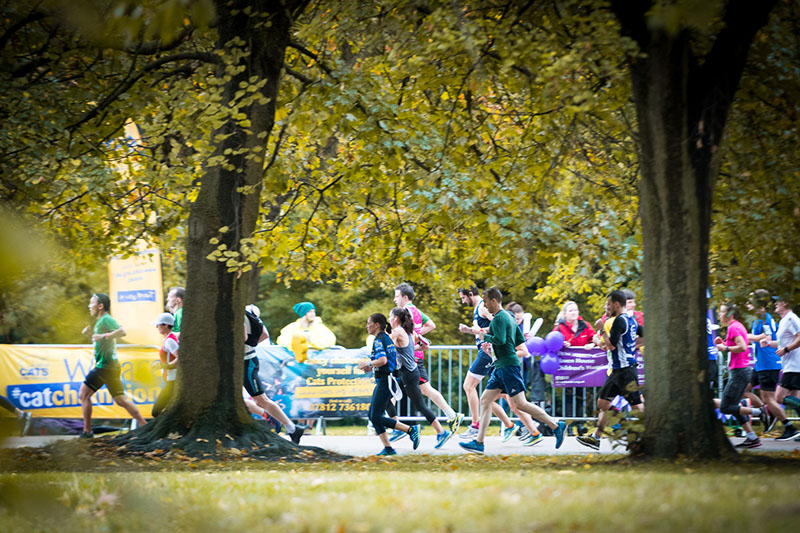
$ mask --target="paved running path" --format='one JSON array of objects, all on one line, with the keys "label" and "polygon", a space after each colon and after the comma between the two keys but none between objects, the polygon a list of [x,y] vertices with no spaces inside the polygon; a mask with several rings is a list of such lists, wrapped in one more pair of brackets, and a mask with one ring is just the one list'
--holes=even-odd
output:
[{"label": "paved running path", "polygon": [[[578,443],[574,437],[566,437],[561,449],[556,450],[554,446],[555,439],[551,437],[544,437],[543,442],[531,447],[523,446],[517,438],[513,437],[504,444],[498,436],[486,437],[485,455],[584,455],[597,452]],[[378,438],[374,436],[325,436],[306,434],[300,444],[320,447],[339,453],[355,456],[368,456],[379,452],[382,448]],[[458,455],[469,453],[458,446],[458,436],[453,437],[440,449],[434,449],[435,439],[434,435],[423,435],[418,450],[412,450],[411,443],[407,437],[393,443],[399,455]],[[77,438],[75,436],[28,436],[24,437],[10,437],[0,441],[0,447],[8,448],[29,447],[39,447],[60,440]],[[800,450],[800,442],[793,441],[779,442],[769,438],[762,440],[762,446],[753,451],[775,452]],[[619,447],[614,450],[608,440],[604,439],[601,445],[600,454],[625,454],[625,447]],[[733,438],[732,444],[740,442],[742,438]]]}]

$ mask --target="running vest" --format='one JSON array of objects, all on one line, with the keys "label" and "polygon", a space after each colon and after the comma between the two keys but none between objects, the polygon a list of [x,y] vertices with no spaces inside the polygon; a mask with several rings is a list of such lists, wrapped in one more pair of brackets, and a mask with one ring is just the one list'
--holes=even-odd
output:
[{"label": "running vest", "polygon": [[[483,300],[481,298],[478,303],[474,308],[473,313],[473,319],[476,324],[481,328],[488,328],[492,322],[490,320],[480,315],[479,310],[480,306],[483,304]],[[480,339],[479,335],[475,335],[476,344],[479,348],[483,341]]]},{"label": "running vest", "polygon": [[[637,332],[639,325],[635,318],[625,313],[621,313],[615,320],[615,323],[619,317],[623,318],[626,327],[619,339],[615,348],[608,352],[608,361],[613,369],[618,369],[636,365],[635,355]],[[612,331],[614,326],[612,323]]]},{"label": "running vest", "polygon": [[255,357],[255,348],[258,344],[258,341],[263,331],[264,327],[263,323],[255,314],[247,310],[245,312],[245,329],[246,333],[245,344],[245,360]]},{"label": "running vest", "polygon": [[[405,307],[410,312],[414,326],[414,331],[417,335],[421,335],[422,321],[422,313],[412,304],[410,304]],[[414,354],[416,361],[424,361],[424,351],[415,351]]]},{"label": "running vest", "polygon": [[398,363],[400,365],[408,371],[413,371],[417,366],[415,355],[413,348],[414,347],[413,336],[409,334],[409,344],[404,347],[402,347],[395,345]]},{"label": "running vest", "polygon": [[[177,345],[180,342],[174,332],[170,332],[164,339],[161,347],[159,351],[159,356],[161,364],[172,364],[177,360],[177,356],[170,353],[164,350],[164,345],[168,339],[174,340]],[[164,381],[174,381],[176,378],[177,369],[168,369],[164,368],[162,374]]]},{"label": "running vest", "polygon": [[[781,359],[776,353],[776,349],[769,346],[763,347],[758,342],[754,343],[756,360],[755,365],[755,371],[774,370],[779,370],[782,368]],[[769,340],[776,341],[778,328],[773,318],[769,313],[765,313],[764,319],[758,319],[752,324],[751,333],[757,335],[765,334]]]}]

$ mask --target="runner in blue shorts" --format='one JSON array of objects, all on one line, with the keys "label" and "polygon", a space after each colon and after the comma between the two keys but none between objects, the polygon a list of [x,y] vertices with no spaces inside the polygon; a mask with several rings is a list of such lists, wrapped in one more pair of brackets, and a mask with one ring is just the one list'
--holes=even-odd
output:
[{"label": "runner in blue shorts", "polygon": [[[563,443],[566,424],[562,421],[556,422],[541,408],[527,401],[522,376],[521,363],[515,349],[525,342],[512,314],[502,309],[502,294],[499,289],[493,287],[486,290],[483,295],[485,304],[488,310],[494,317],[490,324],[488,333],[479,334],[484,341],[480,348],[485,352],[492,351],[495,356],[495,367],[485,390],[480,399],[480,425],[478,434],[474,440],[458,444],[467,451],[482,454],[484,450],[484,439],[491,416],[490,406],[504,393],[508,395],[509,403],[515,410],[523,412],[544,423],[554,430],[556,448],[560,448]],[[523,422],[532,434],[538,432],[530,421],[522,418]]]},{"label": "runner in blue shorts", "polygon": [[[491,374],[494,367],[494,359],[480,348],[482,341],[479,335],[488,331],[493,316],[485,306],[477,287],[473,285],[458,290],[462,304],[473,306],[473,323],[471,327],[459,323],[460,332],[474,335],[478,349],[477,355],[465,377],[462,387],[466,395],[473,423],[460,435],[461,439],[472,440],[477,436],[479,429],[479,421],[480,415],[477,388],[480,383],[486,376]],[[493,403],[491,407],[493,414],[498,417],[503,425],[503,437],[505,441],[512,436],[515,429],[513,423],[502,408],[497,403]]]}]

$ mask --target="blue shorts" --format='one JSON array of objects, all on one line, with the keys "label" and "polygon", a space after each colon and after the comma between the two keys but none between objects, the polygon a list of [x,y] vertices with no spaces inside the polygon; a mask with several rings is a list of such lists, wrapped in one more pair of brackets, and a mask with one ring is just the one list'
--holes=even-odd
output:
[{"label": "blue shorts", "polygon": [[479,349],[476,359],[473,362],[469,369],[470,372],[479,376],[485,376],[491,373],[491,372],[494,367],[494,360],[488,355]]},{"label": "blue shorts", "polygon": [[524,393],[525,389],[524,383],[522,377],[521,367],[516,365],[501,367],[495,367],[486,386],[486,389],[498,389],[512,397],[520,393]]}]

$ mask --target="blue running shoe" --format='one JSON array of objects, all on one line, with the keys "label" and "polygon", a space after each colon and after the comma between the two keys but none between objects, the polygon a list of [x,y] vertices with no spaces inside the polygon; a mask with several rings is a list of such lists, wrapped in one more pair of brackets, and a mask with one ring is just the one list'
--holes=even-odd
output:
[{"label": "blue running shoe", "polygon": [[533,446],[543,441],[543,436],[541,432],[534,435],[529,435],[527,439],[526,439],[521,443],[525,446]]},{"label": "blue running shoe", "polygon": [[514,434],[516,430],[516,426],[512,425],[511,427],[504,427],[501,432],[502,436],[502,442],[505,442],[511,438]]},{"label": "blue running shoe", "polygon": [[467,442],[459,442],[459,446],[469,452],[479,454],[484,454],[484,443],[479,443],[475,440]]},{"label": "blue running shoe", "polygon": [[408,435],[412,442],[414,451],[418,448],[420,441],[420,425],[415,425],[411,426]]},{"label": "blue running shoe", "polygon": [[394,429],[392,433],[389,438],[390,442],[394,442],[400,439],[401,439],[407,435],[407,433],[400,430]]},{"label": "blue running shoe", "polygon": [[397,455],[397,451],[394,448],[390,447],[386,447],[380,452],[375,455],[380,456],[388,456]]},{"label": "blue running shoe", "polygon": [[438,434],[437,437],[437,442],[435,446],[436,450],[442,447],[452,435],[452,433],[451,432],[447,430],[443,430],[442,433]]},{"label": "blue running shoe", "polygon": [[565,434],[566,425],[564,421],[559,421],[557,428],[554,429],[554,432],[556,440],[555,447],[556,449],[560,448],[563,443]]}]

